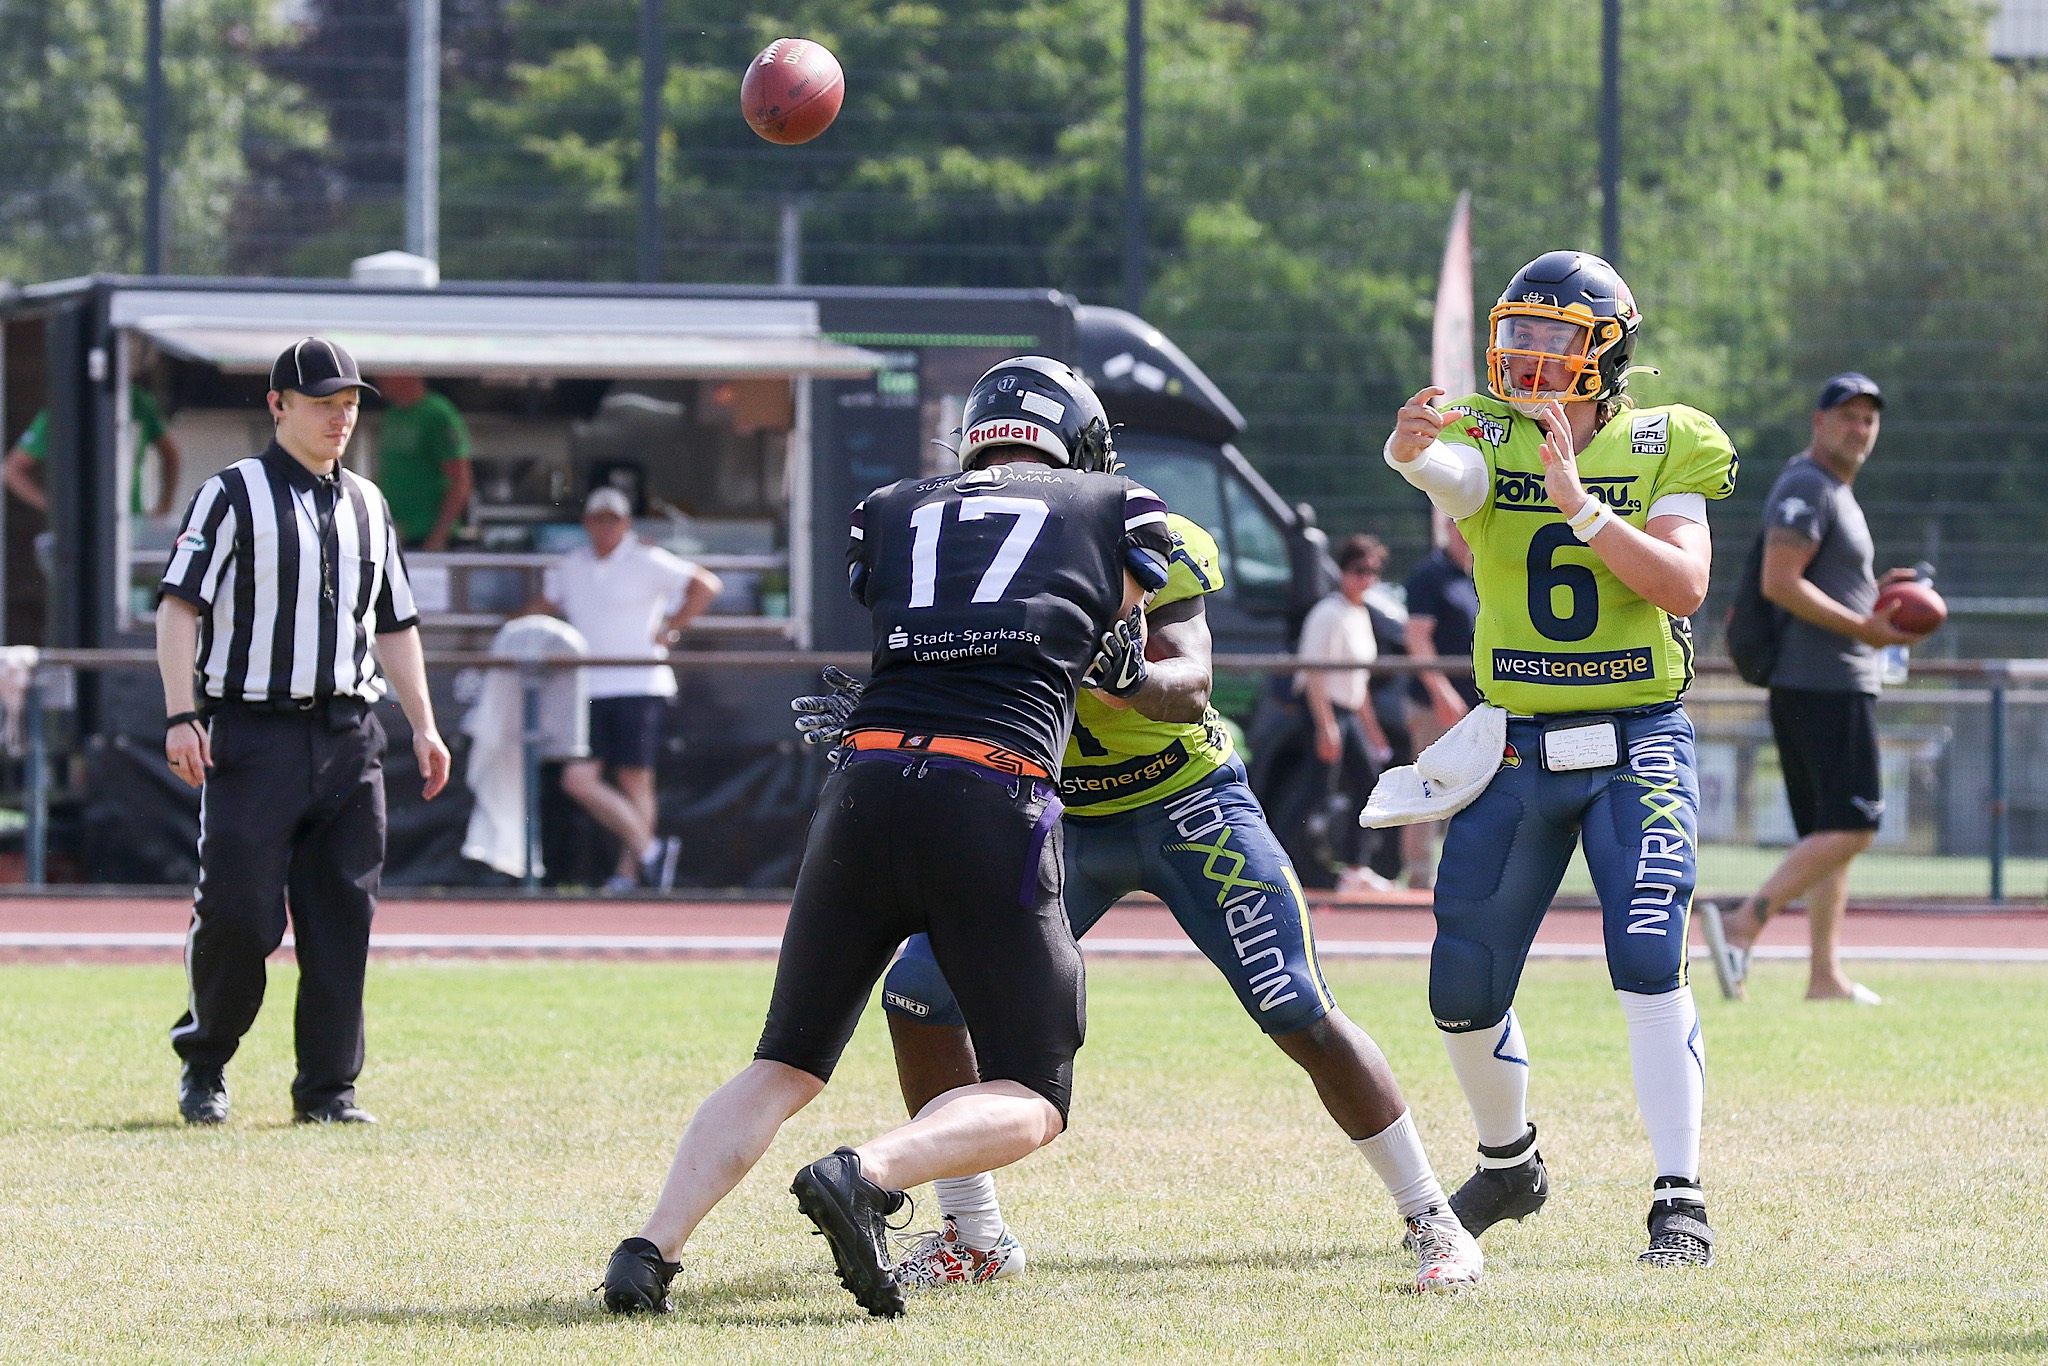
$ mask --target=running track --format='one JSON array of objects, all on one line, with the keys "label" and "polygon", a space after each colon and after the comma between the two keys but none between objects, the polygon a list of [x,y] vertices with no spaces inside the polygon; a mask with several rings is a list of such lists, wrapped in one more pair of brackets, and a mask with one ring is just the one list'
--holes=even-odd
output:
[{"label": "running track", "polygon": [[[384,954],[449,956],[689,958],[774,955],[787,916],[787,901],[677,900],[634,897],[584,901],[408,897],[397,891],[380,904],[371,949]],[[189,916],[189,897],[173,895],[50,896],[12,892],[0,896],[0,961],[178,961]],[[1853,907],[1847,927],[1845,956],[1858,959],[2048,963],[2048,906],[2001,910],[1960,905]],[[1426,958],[1433,926],[1425,894],[1392,893],[1368,901],[1327,899],[1315,902],[1314,925],[1323,957]],[[1195,952],[1167,912],[1155,902],[1135,898],[1117,908],[1082,942],[1091,956],[1188,957]],[[1598,958],[1602,954],[1598,912],[1561,903],[1547,917],[1533,952],[1537,957]],[[1759,957],[1804,958],[1805,921],[1792,914],[1772,922],[1759,949]]]}]

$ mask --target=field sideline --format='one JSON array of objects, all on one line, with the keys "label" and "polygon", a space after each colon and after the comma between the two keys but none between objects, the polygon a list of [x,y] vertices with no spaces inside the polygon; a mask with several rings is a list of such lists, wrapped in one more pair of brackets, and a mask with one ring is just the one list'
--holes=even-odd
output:
[{"label": "field sideline", "polygon": [[[237,1115],[222,1132],[189,1132],[176,1123],[165,1029],[183,992],[176,967],[16,965],[0,968],[0,1056],[10,1085],[0,1116],[0,1266],[14,1290],[0,1305],[0,1360],[301,1361],[948,1360],[1365,1359],[1408,1362],[2037,1361],[2048,1355],[2048,1268],[2036,1212],[2047,1177],[2048,974],[2035,967],[1871,964],[1862,975],[1894,1003],[1877,1012],[1801,1005],[1795,967],[1763,965],[1755,1003],[1737,1009],[1702,991],[1710,1064],[1706,1178],[1723,1260],[1704,1274],[1651,1273],[1634,1268],[1649,1172],[1631,1096],[1619,1012],[1593,964],[1535,963],[1520,1002],[1537,1066],[1535,1110],[1559,1194],[1537,1220],[1490,1235],[1489,1283],[1471,1296],[1418,1301],[1386,1199],[1285,1060],[1255,1035],[1205,964],[1116,961],[1091,965],[1091,1042],[1079,1061],[1074,1132],[1004,1177],[1006,1210],[1033,1257],[1023,1280],[987,1291],[917,1296],[900,1323],[866,1322],[839,1288],[783,1187],[801,1161],[898,1117],[883,1035],[871,1014],[831,1091],[795,1123],[687,1253],[676,1317],[607,1320],[591,1292],[607,1252],[644,1211],[690,1105],[748,1054],[770,977],[767,963],[464,962],[403,960],[374,965],[365,1103],[386,1121],[372,1132],[288,1126],[290,964],[274,968],[271,1006],[230,1073]],[[1425,1014],[1419,963],[1331,963],[1332,987],[1394,1058],[1441,1171],[1454,1181],[1469,1164],[1464,1110]]]}]

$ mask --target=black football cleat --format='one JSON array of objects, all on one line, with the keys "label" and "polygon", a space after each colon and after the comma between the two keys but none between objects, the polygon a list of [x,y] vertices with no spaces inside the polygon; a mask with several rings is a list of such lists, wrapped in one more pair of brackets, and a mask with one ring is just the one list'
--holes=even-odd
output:
[{"label": "black football cleat", "polygon": [[907,1198],[903,1192],[886,1190],[862,1176],[859,1158],[851,1149],[843,1147],[797,1172],[791,1187],[801,1210],[826,1238],[834,1257],[840,1283],[871,1316],[898,1317],[906,1311],[903,1290],[893,1273],[886,1216],[901,1208]]},{"label": "black football cleat", "polygon": [[1550,1188],[1541,1153],[1535,1148],[1536,1128],[1532,1123],[1521,1142],[1501,1147],[1479,1146],[1480,1162],[1474,1172],[1448,1200],[1464,1229],[1476,1237],[1503,1220],[1522,1220],[1536,1213],[1547,1200]]},{"label": "black football cleat", "polygon": [[358,1107],[352,1099],[335,1098],[314,1106],[295,1110],[293,1122],[303,1124],[332,1124],[373,1125],[378,1122],[376,1117]]},{"label": "black football cleat", "polygon": [[185,1122],[192,1125],[218,1125],[226,1122],[230,1109],[230,1101],[222,1067],[186,1063],[182,1070],[179,1089],[178,1108]]},{"label": "black football cleat", "polygon": [[657,1246],[647,1239],[635,1236],[624,1240],[613,1253],[608,1263],[601,1288],[605,1309],[614,1314],[654,1313],[663,1314],[670,1312],[669,1287],[680,1269],[680,1263],[664,1261]]},{"label": "black football cleat", "polygon": [[1712,1266],[1714,1235],[1708,1223],[1702,1193],[1696,1184],[1675,1178],[1660,1178],[1648,1217],[1649,1245],[1638,1259],[1640,1265],[1667,1268]]}]

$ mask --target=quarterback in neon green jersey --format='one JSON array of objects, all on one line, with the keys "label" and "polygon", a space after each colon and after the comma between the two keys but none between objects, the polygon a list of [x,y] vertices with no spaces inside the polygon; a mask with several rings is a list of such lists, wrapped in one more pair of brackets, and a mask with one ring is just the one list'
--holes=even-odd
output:
[{"label": "quarterback in neon green jersey", "polygon": [[1457,523],[1472,549],[1480,611],[1474,642],[1475,682],[1487,702],[1507,713],[1502,766],[1448,825],[1436,886],[1430,1005],[1478,1127],[1479,1167],[1451,1200],[1470,1232],[1534,1213],[1548,1196],[1548,1181],[1525,1110],[1530,1055],[1512,1005],[1530,943],[1580,839],[1602,904],[1608,967],[1628,1024],[1635,1087],[1655,1162],[1646,1265],[1708,1265],[1714,1254],[1698,1172],[1705,1055],[1686,970],[1687,924],[1695,878],[1698,794],[1691,725],[1678,699],[1694,677],[1689,617],[1705,599],[1711,555],[1706,506],[1732,493],[1738,462],[1730,440],[1709,415],[1683,405],[1637,408],[1625,393],[1641,318],[1628,287],[1608,262],[1580,252],[1552,251],[1518,271],[1489,316],[1488,392],[1436,407],[1444,392],[1426,388],[1401,409],[1385,458]]},{"label": "quarterback in neon green jersey", "polygon": [[[1484,1263],[1477,1246],[1450,1211],[1388,1064],[1370,1037],[1338,1009],[1321,974],[1299,880],[1249,787],[1229,734],[1208,702],[1210,645],[1203,598],[1225,586],[1221,558],[1213,538],[1194,522],[1168,514],[1176,542],[1167,583],[1148,604],[1147,681],[1124,700],[1084,687],[1060,772],[1066,913],[1076,938],[1086,934],[1120,898],[1138,889],[1155,894],[1230,983],[1246,1013],[1311,1077],[1326,1108],[1386,1184],[1408,1228],[1420,1291],[1452,1290],[1478,1281]],[[963,1018],[924,935],[912,938],[883,981],[883,996],[906,1104],[914,1114],[940,1093],[977,1079]],[[1003,1224],[992,1175],[981,1174],[936,1182],[943,1227],[914,1243],[897,1268],[901,1283],[914,1286],[1005,1279],[1023,1268],[1024,1250]]]}]

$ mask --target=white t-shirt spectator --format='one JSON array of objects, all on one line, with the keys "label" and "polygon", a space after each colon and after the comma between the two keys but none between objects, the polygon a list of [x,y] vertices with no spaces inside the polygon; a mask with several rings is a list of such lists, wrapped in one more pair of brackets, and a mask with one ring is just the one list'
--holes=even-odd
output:
[{"label": "white t-shirt spectator", "polygon": [[[1369,610],[1364,605],[1354,605],[1340,593],[1331,593],[1313,607],[1303,623],[1297,654],[1306,659],[1369,664],[1377,660],[1377,645]],[[1324,679],[1328,697],[1335,709],[1356,711],[1366,703],[1371,675],[1367,669],[1318,671]],[[1296,673],[1296,692],[1304,690],[1308,674]]]},{"label": "white t-shirt spectator", "polygon": [[[678,611],[697,567],[660,548],[644,544],[629,532],[610,556],[599,559],[587,545],[569,553],[544,573],[543,594],[587,640],[591,655],[601,657],[644,657],[652,661],[666,660],[669,651],[656,640],[664,619]],[[593,667],[586,670],[587,695],[593,699],[628,696],[673,696],[678,691],[673,672],[665,663],[646,666]]]}]

